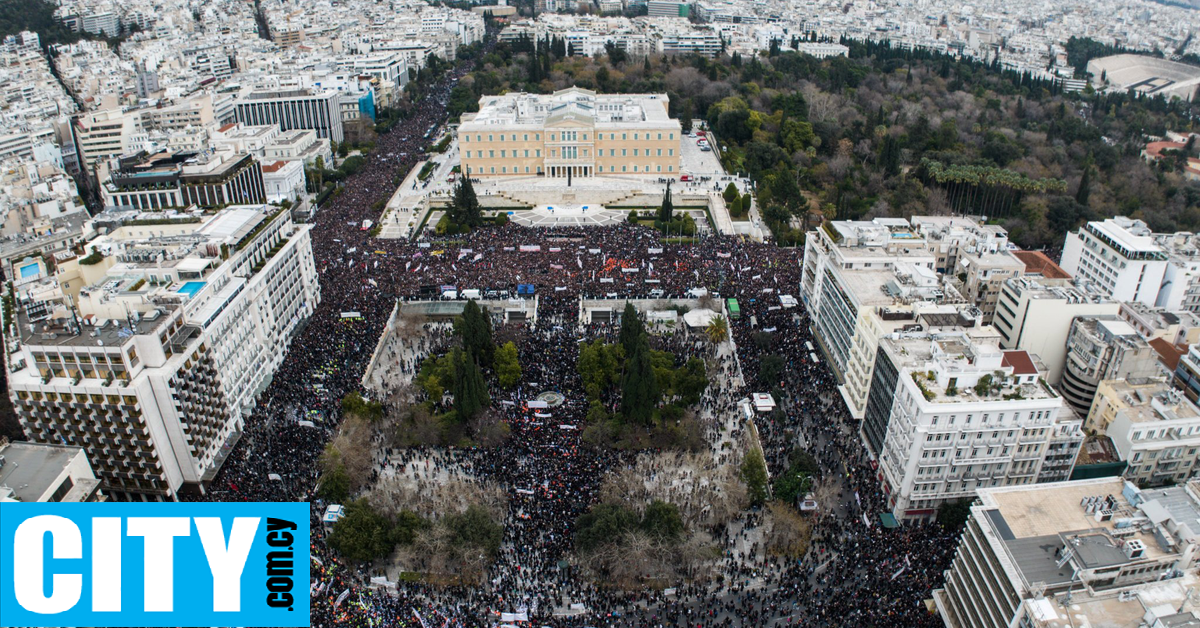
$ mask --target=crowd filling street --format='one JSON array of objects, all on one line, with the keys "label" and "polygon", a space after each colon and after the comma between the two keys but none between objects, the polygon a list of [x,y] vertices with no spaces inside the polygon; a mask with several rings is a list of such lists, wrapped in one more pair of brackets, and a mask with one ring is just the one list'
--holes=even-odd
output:
[{"label": "crowd filling street", "polygon": [[[942,625],[925,605],[951,557],[955,541],[940,525],[882,528],[879,515],[888,509],[876,473],[837,394],[834,376],[805,346],[813,341],[804,307],[780,307],[779,294],[798,294],[802,251],[720,235],[694,243],[669,243],[646,227],[540,229],[518,226],[484,227],[454,239],[390,240],[371,238],[361,222],[380,218],[370,206],[387,196],[429,146],[428,129],[443,123],[450,88],[471,66],[467,63],[446,74],[414,113],[380,136],[364,167],[314,215],[313,247],[321,284],[321,304],[290,345],[290,351],[204,499],[224,501],[313,501],[312,625],[322,627],[495,626],[503,613],[526,612],[532,625],[561,627],[878,626],[913,627]],[[616,589],[591,580],[570,564],[575,520],[596,502],[604,476],[636,465],[638,455],[591,445],[581,439],[588,405],[575,366],[581,339],[615,337],[613,326],[579,322],[579,299],[613,299],[618,313],[625,298],[684,297],[696,287],[740,302],[741,316],[730,321],[731,343],[719,350],[681,333],[655,335],[656,347],[709,359],[711,384],[697,407],[714,464],[739,464],[731,443],[744,443],[747,426],[738,403],[756,392],[777,388],[782,412],[754,417],[770,474],[786,471],[789,453],[800,446],[816,458],[829,501],[816,511],[810,552],[800,559],[771,556],[758,543],[764,513],[749,509],[721,529],[708,530],[721,554],[709,576],[655,588]],[[397,301],[419,298],[425,285],[514,292],[517,284],[536,285],[539,315],[517,335],[523,378],[513,390],[491,390],[491,406],[511,427],[511,436],[499,447],[446,450],[398,450],[379,462],[381,475],[418,472],[427,482],[455,476],[501,486],[509,498],[501,551],[480,586],[436,587],[421,581],[399,581],[394,588],[369,587],[369,579],[383,572],[348,563],[326,546],[316,494],[318,456],[337,430],[342,396],[361,388],[364,372]],[[422,353],[446,349],[445,328],[437,328],[411,352],[385,351],[377,369],[410,378]],[[760,360],[770,352],[788,360],[779,382],[757,382]],[[522,403],[547,391],[562,393],[563,404],[532,414]],[[771,329],[770,347],[752,337]]]}]

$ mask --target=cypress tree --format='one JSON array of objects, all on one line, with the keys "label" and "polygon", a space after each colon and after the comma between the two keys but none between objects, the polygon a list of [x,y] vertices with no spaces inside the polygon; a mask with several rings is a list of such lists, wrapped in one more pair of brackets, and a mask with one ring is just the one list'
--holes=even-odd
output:
[{"label": "cypress tree", "polygon": [[464,351],[457,349],[454,353],[454,408],[457,413],[459,422],[464,422],[472,418],[484,407],[489,403],[486,385],[477,362]]},{"label": "cypress tree", "polygon": [[644,333],[636,337],[631,354],[627,356],[627,366],[622,387],[622,396],[621,411],[626,420],[637,421],[649,426],[653,419],[653,411],[658,402],[659,392],[650,356],[650,350]]},{"label": "cypress tree", "polygon": [[671,221],[673,216],[673,206],[671,198],[670,184],[668,184],[665,191],[661,207],[659,213],[659,220],[664,223],[667,223]]},{"label": "cypress tree", "polygon": [[643,323],[634,307],[631,303],[627,302],[622,315],[621,326],[619,334],[619,343],[623,348],[627,357],[631,356],[635,344],[639,336],[643,336],[645,332]]},{"label": "cypress tree", "polygon": [[470,358],[474,359],[481,365],[485,367],[491,366],[495,351],[490,320],[486,312],[478,306],[475,300],[471,298],[466,305],[461,316],[455,320],[454,329],[455,333],[462,338],[463,348]]}]

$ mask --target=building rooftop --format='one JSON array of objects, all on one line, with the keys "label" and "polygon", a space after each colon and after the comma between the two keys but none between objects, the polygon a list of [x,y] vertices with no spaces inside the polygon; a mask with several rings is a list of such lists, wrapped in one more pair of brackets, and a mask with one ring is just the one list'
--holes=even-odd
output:
[{"label": "building rooftop", "polygon": [[[83,453],[83,448],[75,446],[40,444],[21,442],[15,442],[0,446],[0,501],[5,501],[5,497],[12,500],[26,502],[37,502],[51,488],[77,455]],[[91,495],[99,486],[99,480],[84,481],[80,478],[72,488],[60,501],[82,501]]]},{"label": "building rooftop", "polygon": [[1039,275],[1047,279],[1070,279],[1071,275],[1064,270],[1056,263],[1043,253],[1039,251],[1030,251],[1018,250],[1011,253],[1025,264],[1025,273],[1031,275]]},{"label": "building rooftop", "polygon": [[463,132],[481,130],[494,126],[522,126],[537,127],[567,120],[575,120],[601,128],[634,128],[648,123],[678,126],[678,122],[667,115],[668,97],[664,94],[599,94],[582,88],[569,88],[546,95],[519,92],[481,98],[479,113],[464,115],[460,128]]}]

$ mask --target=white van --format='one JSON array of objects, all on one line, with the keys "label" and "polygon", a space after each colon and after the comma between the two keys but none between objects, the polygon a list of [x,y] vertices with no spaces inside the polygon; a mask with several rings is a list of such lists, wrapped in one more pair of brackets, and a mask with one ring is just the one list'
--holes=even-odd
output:
[{"label": "white van", "polygon": [[460,294],[460,298],[468,300],[475,299],[477,300],[481,298],[481,291],[477,289],[463,289]]}]

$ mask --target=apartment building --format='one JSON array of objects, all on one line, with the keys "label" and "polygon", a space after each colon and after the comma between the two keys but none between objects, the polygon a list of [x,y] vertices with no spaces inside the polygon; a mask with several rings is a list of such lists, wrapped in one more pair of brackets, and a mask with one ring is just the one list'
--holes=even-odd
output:
[{"label": "apartment building", "polygon": [[[897,268],[907,278],[905,286],[920,288],[924,299],[939,301],[945,297],[935,270],[936,259],[931,246],[905,219],[880,218],[872,221],[836,221],[821,229],[809,233],[806,239],[800,293],[813,317],[814,333],[840,382],[845,383],[858,330],[868,326],[869,321],[859,320],[874,308],[892,305],[902,290],[902,282],[896,279]],[[873,352],[872,343],[865,339],[867,353]],[[863,373],[866,382],[870,380],[870,373]]]},{"label": "apartment building", "polygon": [[143,126],[148,129],[165,130],[163,131],[182,129],[189,127],[207,127],[215,124],[215,119],[210,96],[205,95],[176,104],[147,110],[142,113]]},{"label": "apartment building", "polygon": [[1086,416],[1090,411],[1100,383],[1105,380],[1152,378],[1165,374],[1160,364],[1158,354],[1135,329],[1117,315],[1079,316],[1072,322],[1066,340],[1066,359],[1059,387],[1066,402],[1081,416]]},{"label": "apartment building", "polygon": [[462,164],[466,173],[478,177],[544,176],[557,178],[628,175],[675,177],[680,174],[681,127],[678,121],[668,116],[668,97],[664,94],[624,94],[602,95],[580,88],[568,88],[549,95],[519,93],[482,97],[478,114],[464,114],[458,131]]},{"label": "apartment building", "polygon": [[1084,438],[1081,420],[1072,413],[1056,392],[1042,381],[1045,369],[1026,351],[1002,351],[987,327],[977,332],[916,335],[896,334],[881,341],[862,430],[865,442],[879,463],[879,476],[896,519],[932,521],[941,503],[972,496],[978,488],[1067,480]]},{"label": "apartment building", "polygon": [[106,206],[154,210],[186,207],[190,205],[211,208],[234,204],[262,203],[266,201],[261,163],[249,154],[228,152],[176,153],[160,153],[151,155],[141,152],[115,161],[110,177],[102,184],[101,192]]},{"label": "apartment building", "polygon": [[1179,391],[1162,383],[1154,388],[1143,387],[1122,400],[1124,407],[1117,410],[1105,431],[1123,461],[1128,463],[1124,476],[1142,487],[1182,483],[1193,478],[1200,469],[1200,410]]},{"label": "apartment building", "polygon": [[112,230],[87,245],[104,259],[115,258],[99,282],[81,289],[77,299],[60,301],[33,322],[29,314],[34,286],[19,290],[16,333],[19,350],[8,356],[10,395],[26,436],[34,442],[80,446],[111,494],[128,499],[176,499],[181,490],[204,490],[238,437],[258,395],[282,361],[297,326],[312,313],[320,298],[308,226],[293,224],[289,213],[270,206],[235,206],[210,215],[196,212],[171,224],[156,224],[159,212],[124,211],[97,216]]},{"label": "apartment building", "polygon": [[278,125],[281,130],[306,129],[314,130],[319,137],[337,142],[344,140],[339,92],[331,89],[321,90],[298,89],[280,90],[263,89],[244,91],[236,102],[236,117],[239,122],[250,125]]},{"label": "apartment building", "polygon": [[718,33],[710,31],[690,31],[674,33],[663,33],[656,41],[658,52],[664,54],[693,54],[713,58],[720,54],[722,49],[721,37]]},{"label": "apartment building", "polygon": [[142,133],[141,116],[134,112],[126,113],[118,108],[77,115],[72,121],[71,130],[80,163],[90,169],[100,161],[122,156],[133,151],[138,142],[138,136]]},{"label": "apartment building", "polygon": [[105,496],[82,447],[28,442],[8,442],[0,437],[0,502],[27,502],[74,503],[104,501]]},{"label": "apartment building", "polygon": [[1057,386],[1065,365],[1066,355],[1065,341],[1074,317],[1092,315],[1116,315],[1119,310],[1119,303],[1094,291],[1086,291],[1080,287],[1057,280],[1050,281],[1026,277],[1019,277],[1005,281],[998,301],[993,323],[1001,337],[1001,346],[1006,349],[1021,349],[1037,354],[1047,366],[1047,382]]},{"label": "apartment building", "polygon": [[1141,221],[1119,216],[1114,218],[1087,223],[1076,232],[1067,233],[1061,263],[1062,268],[1076,278],[1077,282],[1094,284],[1101,293],[1118,301],[1138,301],[1153,306],[1158,304],[1168,264],[1167,255],[1155,241],[1148,227]]},{"label": "apartment building", "polygon": [[1154,395],[1171,388],[1170,381],[1164,377],[1156,378],[1132,378],[1107,380],[1100,382],[1091,407],[1087,415],[1084,426],[1085,430],[1093,434],[1104,434],[1119,412],[1132,406],[1147,403]]},{"label": "apartment building", "polygon": [[933,592],[936,608],[948,628],[1078,628],[1082,626],[1145,626],[1155,628],[1196,626],[1200,619],[1188,606],[1200,581],[1191,569],[1197,547],[1194,531],[1200,519],[1195,485],[1144,491],[1116,477],[1041,485],[981,488],[951,565],[945,573],[945,586]]}]

